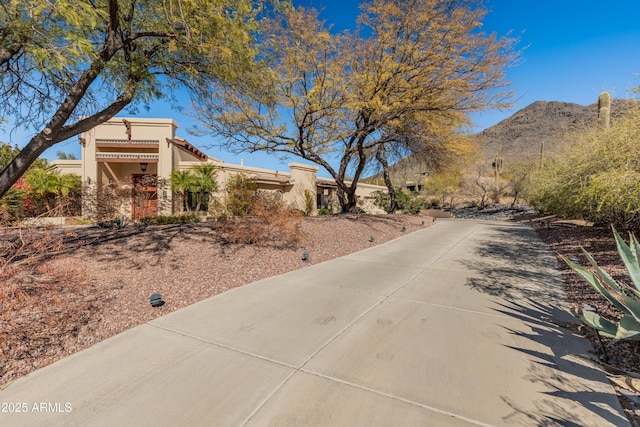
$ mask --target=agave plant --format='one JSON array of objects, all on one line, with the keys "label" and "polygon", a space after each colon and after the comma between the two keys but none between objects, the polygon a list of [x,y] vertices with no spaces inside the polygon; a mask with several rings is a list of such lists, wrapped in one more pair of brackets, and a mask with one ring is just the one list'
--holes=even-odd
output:
[{"label": "agave plant", "polygon": [[596,312],[581,310],[581,320],[599,331],[601,335],[613,338],[613,342],[620,340],[633,340],[640,341],[640,245],[636,237],[630,233],[630,242],[628,246],[613,227],[613,229],[618,251],[634,286],[623,284],[616,281],[605,271],[599,267],[593,257],[582,247],[583,252],[589,262],[594,267],[594,273],[570,260],[563,257],[564,261],[624,314],[617,324],[600,316]]}]

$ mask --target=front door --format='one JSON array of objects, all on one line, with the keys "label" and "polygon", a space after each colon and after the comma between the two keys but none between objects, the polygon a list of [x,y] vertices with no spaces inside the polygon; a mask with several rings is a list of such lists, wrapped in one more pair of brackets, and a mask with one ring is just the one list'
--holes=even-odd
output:
[{"label": "front door", "polygon": [[132,219],[136,221],[149,216],[158,216],[157,175],[147,175],[135,174],[133,178],[132,211]]}]

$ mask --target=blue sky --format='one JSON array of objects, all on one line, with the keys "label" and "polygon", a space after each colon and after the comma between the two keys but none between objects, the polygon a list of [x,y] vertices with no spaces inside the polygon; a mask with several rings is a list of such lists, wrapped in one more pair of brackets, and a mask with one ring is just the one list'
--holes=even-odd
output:
[{"label": "blue sky", "polygon": [[[607,90],[616,98],[630,98],[629,89],[640,85],[640,48],[640,0],[617,0],[606,2],[590,0],[485,0],[489,12],[484,21],[485,31],[505,35],[510,31],[521,39],[519,46],[522,51],[520,64],[507,72],[516,96],[515,108],[503,111],[490,111],[472,116],[475,132],[495,124],[536,100],[570,102],[586,105],[596,102],[600,92]],[[302,161],[295,158],[283,160],[261,153],[236,155],[214,148],[207,148],[215,142],[212,137],[193,137],[186,130],[196,124],[193,118],[174,110],[165,102],[156,102],[148,112],[141,112],[140,117],[163,117],[175,119],[179,123],[178,135],[186,138],[208,154],[229,163],[239,163],[242,158],[245,165],[285,170],[289,161]],[[295,4],[315,7],[323,11],[321,16],[337,30],[353,27],[359,10],[357,0],[294,0]],[[57,150],[79,154],[77,138],[56,145],[44,156],[53,161]],[[29,136],[24,132],[16,132],[11,138],[6,128],[0,130],[0,141],[11,142],[23,146]],[[329,176],[321,171],[321,176]]]}]

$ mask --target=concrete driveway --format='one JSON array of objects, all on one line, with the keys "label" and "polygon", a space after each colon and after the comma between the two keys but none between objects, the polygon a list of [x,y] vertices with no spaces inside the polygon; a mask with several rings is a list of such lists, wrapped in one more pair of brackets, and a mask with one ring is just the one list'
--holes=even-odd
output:
[{"label": "concrete driveway", "polygon": [[587,340],[547,320],[571,321],[555,257],[528,226],[498,222],[439,220],[434,226],[348,256],[247,285],[193,305],[133,329],[19,379],[0,392],[0,426],[356,426],[622,426],[629,424],[605,375],[581,358],[591,350]]}]

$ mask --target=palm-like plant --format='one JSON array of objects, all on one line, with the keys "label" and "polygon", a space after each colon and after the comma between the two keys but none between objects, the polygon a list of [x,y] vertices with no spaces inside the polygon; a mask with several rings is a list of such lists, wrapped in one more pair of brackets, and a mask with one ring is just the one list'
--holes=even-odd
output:
[{"label": "palm-like plant", "polygon": [[599,267],[593,257],[582,247],[582,251],[593,268],[594,272],[590,271],[570,260],[563,257],[564,261],[610,302],[622,312],[623,316],[617,324],[600,316],[595,312],[583,310],[581,314],[582,321],[598,330],[602,335],[614,338],[613,342],[620,340],[635,340],[640,341],[640,244],[634,235],[630,233],[630,242],[628,246],[614,228],[613,230],[618,250],[631,279],[633,286],[620,283]]},{"label": "palm-like plant", "polygon": [[81,179],[78,175],[70,174],[61,174],[57,171],[53,171],[51,174],[51,181],[52,189],[56,196],[57,206],[57,210],[62,214],[63,207],[71,194],[81,186]]},{"label": "palm-like plant", "polygon": [[218,186],[216,180],[217,171],[215,165],[205,163],[203,164],[197,165],[192,168],[193,180],[192,191],[196,193],[197,201],[195,212],[199,212],[206,194],[216,190]]},{"label": "palm-like plant", "polygon": [[[51,211],[55,208],[58,215],[62,215],[62,208],[69,195],[81,185],[81,179],[79,176],[70,174],[60,174],[60,172],[55,170],[47,170],[43,168],[35,168],[26,175],[26,180],[30,187],[30,192],[34,194],[44,202],[47,211]],[[51,203],[52,199],[55,199],[55,207]]]},{"label": "palm-like plant", "polygon": [[171,174],[171,185],[174,191],[182,197],[183,208],[190,214],[190,206],[187,200],[187,195],[189,190],[193,187],[194,178],[190,170],[174,170]]},{"label": "palm-like plant", "polygon": [[43,202],[47,211],[51,211],[53,207],[50,202],[52,198],[56,193],[55,175],[48,172],[43,168],[33,168],[25,177],[27,183],[30,187],[30,192]]}]

